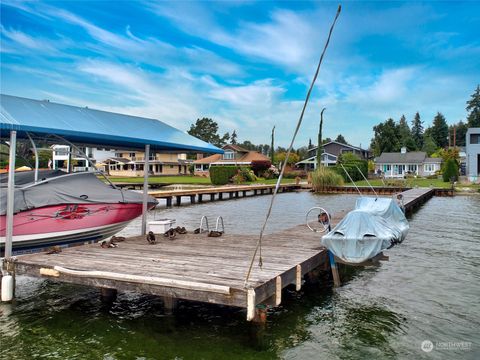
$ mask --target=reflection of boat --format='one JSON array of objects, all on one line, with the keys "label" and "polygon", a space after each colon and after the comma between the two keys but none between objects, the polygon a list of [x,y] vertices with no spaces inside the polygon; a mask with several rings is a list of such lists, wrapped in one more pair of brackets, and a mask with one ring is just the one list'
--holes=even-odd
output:
[{"label": "reflection of boat", "polygon": [[329,233],[323,236],[322,243],[337,257],[348,263],[360,263],[370,259],[396,244],[401,243],[406,236],[409,228],[408,222],[403,212],[394,200],[389,198],[380,198],[360,197],[356,203],[355,209],[347,214]]},{"label": "reflection of boat", "polygon": [[[34,171],[15,174],[14,218],[13,231],[13,251],[18,251],[59,244],[70,244],[78,242],[97,241],[113,235],[122,229],[132,220],[142,214],[142,194],[131,191],[118,189],[101,181],[92,173],[75,173],[69,174],[59,171],[39,171],[39,181],[34,182]],[[4,247],[5,239],[7,192],[6,188],[7,174],[1,174],[0,179],[0,242],[0,249]],[[156,204],[156,199],[149,197],[148,202],[149,208]]]}]

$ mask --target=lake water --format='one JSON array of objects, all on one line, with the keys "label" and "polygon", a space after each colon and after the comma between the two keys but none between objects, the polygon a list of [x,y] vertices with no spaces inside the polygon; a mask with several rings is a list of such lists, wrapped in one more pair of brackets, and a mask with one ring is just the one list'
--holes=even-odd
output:
[{"label": "lake water", "polygon": [[[306,286],[300,293],[287,289],[280,309],[269,313],[266,327],[259,328],[245,321],[245,312],[236,309],[181,301],[176,315],[164,315],[161,298],[129,293],[120,294],[112,305],[101,303],[97,289],[23,277],[17,279],[17,298],[14,304],[0,304],[0,359],[276,359],[480,359],[480,196],[457,197],[453,198],[433,198],[410,218],[411,229],[405,242],[388,251],[391,260],[377,267],[348,269],[343,275],[344,285],[335,291],[326,278],[323,284]],[[264,218],[270,196],[258,197],[158,210],[155,218],[176,218],[178,224],[190,229],[197,228],[201,215],[207,215],[212,223],[217,216],[222,215],[228,232],[257,233]],[[353,207],[355,196],[319,196],[303,192],[279,194],[269,227],[270,232],[304,222],[306,210],[313,206],[322,206],[336,213]],[[138,221],[125,230],[124,234],[135,234],[140,230]],[[430,353],[422,350],[423,341],[432,341],[433,349]]]}]

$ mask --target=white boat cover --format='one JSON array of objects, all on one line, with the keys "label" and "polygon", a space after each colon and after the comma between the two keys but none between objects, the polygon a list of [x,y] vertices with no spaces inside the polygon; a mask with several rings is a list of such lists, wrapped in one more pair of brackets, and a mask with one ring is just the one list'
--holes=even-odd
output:
[{"label": "white boat cover", "polygon": [[[45,180],[32,186],[27,185],[33,185],[33,174],[27,174],[15,175],[16,181],[16,185],[14,193],[14,213],[50,205],[69,204],[106,203],[142,203],[143,195],[137,192],[115,188],[98,179],[94,173],[87,172],[67,174],[60,172],[50,172],[47,171],[39,173],[39,179]],[[0,215],[6,215],[7,199],[6,183],[3,178],[6,174],[0,175]],[[158,203],[154,198],[149,196],[147,201],[151,205]]]},{"label": "white boat cover", "polygon": [[346,262],[351,263],[360,263],[373,257],[396,244],[402,242],[406,236],[409,229],[409,224],[403,212],[398,205],[393,199],[387,198],[362,197],[357,200],[355,209],[347,214],[343,220],[338,223],[333,230],[324,236],[321,241],[334,255]]}]

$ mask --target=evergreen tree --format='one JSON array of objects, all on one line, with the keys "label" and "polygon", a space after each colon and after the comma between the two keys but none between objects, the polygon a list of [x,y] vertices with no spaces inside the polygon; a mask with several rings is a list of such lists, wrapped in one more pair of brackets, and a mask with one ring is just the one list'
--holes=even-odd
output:
[{"label": "evergreen tree", "polygon": [[204,141],[212,144],[218,147],[220,147],[226,144],[230,137],[229,133],[225,133],[222,137],[218,133],[218,124],[210,118],[204,118],[200,119],[197,119],[195,124],[192,124],[190,128],[187,133]]},{"label": "evergreen tree", "polygon": [[[468,129],[468,125],[461,120],[456,124],[452,125],[449,128],[451,140],[451,144],[457,146],[465,146],[466,144],[466,133]],[[454,137],[455,139],[455,145],[453,142]]]},{"label": "evergreen tree", "polygon": [[230,137],[230,144],[235,145],[237,144],[237,135],[235,129]]},{"label": "evergreen tree", "polygon": [[414,119],[412,122],[412,126],[411,131],[412,137],[416,145],[416,149],[420,149],[423,147],[424,137],[424,132],[423,123],[421,120],[419,112],[418,111],[415,115]]},{"label": "evergreen tree", "polygon": [[480,85],[478,85],[475,91],[471,96],[471,100],[467,101],[467,105],[466,109],[469,113],[467,117],[467,121],[468,127],[480,127]]},{"label": "evergreen tree", "polygon": [[405,117],[406,116],[402,115],[399,122],[398,127],[400,143],[400,145],[406,147],[408,151],[412,151],[417,149],[417,147],[412,135],[409,127]]},{"label": "evergreen tree", "polygon": [[400,138],[398,126],[393,119],[389,118],[388,120],[373,127],[374,133],[374,137],[371,143],[371,147],[373,150],[375,156],[379,156],[383,152],[398,152],[401,146],[400,142]]},{"label": "evergreen tree", "polygon": [[271,142],[270,153],[271,163],[274,164],[275,156],[274,140],[274,136],[275,126],[272,129],[271,138]]},{"label": "evergreen tree", "polygon": [[433,125],[431,128],[431,135],[437,146],[443,148],[448,145],[448,137],[449,135],[448,130],[448,126],[446,122],[445,117],[439,111],[433,121]]},{"label": "evergreen tree", "polygon": [[342,134],[339,134],[335,140],[337,142],[344,144],[349,145],[349,144],[343,136]]},{"label": "evergreen tree", "polygon": [[321,166],[322,154],[322,145],[321,147],[322,142],[322,138],[323,118],[323,114],[326,109],[327,108],[323,108],[321,112],[321,118],[319,127],[318,138],[318,145],[316,153],[317,168],[320,168]]},{"label": "evergreen tree", "polygon": [[421,150],[427,153],[427,156],[430,156],[437,151],[437,146],[436,144],[430,135],[427,134],[424,138],[424,142],[423,146]]}]

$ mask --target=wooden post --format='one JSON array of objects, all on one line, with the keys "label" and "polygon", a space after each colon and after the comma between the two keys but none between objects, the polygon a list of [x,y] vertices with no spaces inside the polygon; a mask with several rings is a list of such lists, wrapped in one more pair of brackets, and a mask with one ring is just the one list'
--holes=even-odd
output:
[{"label": "wooden post", "polygon": [[302,273],[301,266],[300,264],[296,266],[296,291],[300,291],[302,286]]},{"label": "wooden post", "polygon": [[275,306],[279,306],[281,304],[282,290],[282,281],[281,276],[277,276],[276,278],[276,282],[275,301]]},{"label": "wooden post", "polygon": [[101,301],[105,303],[111,303],[115,301],[116,299],[117,294],[117,290],[116,289],[108,288],[102,288],[104,287],[100,288]]},{"label": "wooden post", "polygon": [[244,198],[245,197],[247,196],[246,193],[247,195],[247,191],[245,190],[241,192],[244,194],[242,194]]},{"label": "wooden post", "polygon": [[176,196],[176,205],[179,206],[181,205],[181,196]]},{"label": "wooden post", "polygon": [[341,284],[340,278],[339,276],[337,264],[336,264],[333,253],[332,253],[329,251],[328,251],[331,269],[334,282],[334,287],[339,287]]},{"label": "wooden post", "polygon": [[166,206],[168,207],[172,207],[172,197],[170,196],[171,197],[167,197],[166,200]]},{"label": "wooden post", "polygon": [[212,193],[210,195],[210,201],[214,201],[215,199],[215,195],[216,194]]},{"label": "wooden post", "polygon": [[203,200],[203,194],[198,194],[198,202],[202,202]]},{"label": "wooden post", "polygon": [[236,191],[235,194],[235,198],[238,198],[239,196],[239,191]]},{"label": "wooden post", "polygon": [[177,306],[177,299],[171,296],[166,296],[164,297],[163,297],[165,313],[168,314],[172,314],[175,310]]},{"label": "wooden post", "polygon": [[191,204],[195,204],[195,195],[190,195],[190,200]]},{"label": "wooden post", "polygon": [[223,199],[223,194],[224,193],[220,192],[218,194],[218,199],[221,200]]},{"label": "wooden post", "polygon": [[247,321],[252,321],[255,317],[256,299],[255,290],[251,288],[250,287],[247,291]]}]

